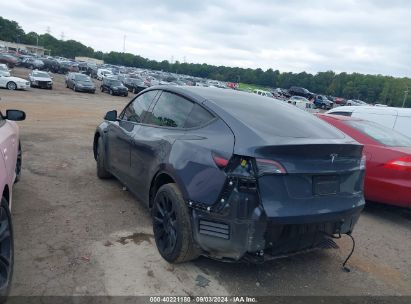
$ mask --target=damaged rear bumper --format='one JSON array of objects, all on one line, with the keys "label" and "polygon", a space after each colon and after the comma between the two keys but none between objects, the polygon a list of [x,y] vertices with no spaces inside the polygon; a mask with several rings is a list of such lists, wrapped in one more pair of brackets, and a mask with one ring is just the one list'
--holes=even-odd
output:
[{"label": "damaged rear bumper", "polygon": [[[247,260],[252,261],[258,261],[286,256],[319,248],[327,248],[336,246],[330,235],[350,233],[355,225],[364,206],[364,200],[362,194],[352,197],[349,207],[325,211],[321,208],[307,213],[304,209],[298,212],[290,212],[295,206],[291,200],[288,207],[284,204],[277,208],[275,203],[261,199],[252,180],[236,179],[230,179],[226,184],[218,203],[212,207],[189,201],[192,213],[193,235],[196,242],[206,255],[213,258],[229,261]],[[336,199],[331,196],[330,200]]]}]

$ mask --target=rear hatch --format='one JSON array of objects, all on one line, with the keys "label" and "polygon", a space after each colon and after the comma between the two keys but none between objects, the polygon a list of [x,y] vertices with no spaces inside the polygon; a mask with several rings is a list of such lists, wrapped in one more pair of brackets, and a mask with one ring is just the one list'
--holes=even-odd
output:
[{"label": "rear hatch", "polygon": [[[283,217],[288,218],[323,214],[341,212],[362,204],[363,178],[365,172],[361,168],[364,163],[362,156],[362,146],[358,144],[313,144],[297,145],[268,146],[257,148],[255,154],[259,188],[262,203],[269,217]],[[306,221],[310,221],[308,216]]]}]

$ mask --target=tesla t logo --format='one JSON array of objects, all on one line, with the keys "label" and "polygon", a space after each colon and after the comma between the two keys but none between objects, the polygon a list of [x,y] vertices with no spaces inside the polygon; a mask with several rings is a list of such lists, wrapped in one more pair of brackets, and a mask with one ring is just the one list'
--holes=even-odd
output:
[{"label": "tesla t logo", "polygon": [[338,154],[334,153],[331,153],[333,154],[330,154],[332,164],[333,162],[334,164],[334,160],[338,157]]}]

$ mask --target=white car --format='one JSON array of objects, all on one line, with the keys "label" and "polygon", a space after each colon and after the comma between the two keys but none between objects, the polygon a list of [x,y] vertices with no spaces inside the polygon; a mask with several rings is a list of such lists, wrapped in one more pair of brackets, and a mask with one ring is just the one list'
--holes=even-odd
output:
[{"label": "white car", "polygon": [[409,137],[410,137],[411,119],[411,109],[407,108],[387,107],[363,106],[345,106],[332,109],[326,113],[329,114],[350,116],[374,122],[395,130]]},{"label": "white car", "polygon": [[28,88],[30,84],[26,79],[18,78],[20,77],[6,76],[1,76],[0,74],[0,87],[2,88],[6,88],[10,90],[12,90],[23,89],[23,90]]},{"label": "white car", "polygon": [[0,64],[0,75],[2,76],[9,77],[10,75],[10,71],[7,66],[6,64]]},{"label": "white car", "polygon": [[307,98],[299,96],[292,96],[287,102],[297,107],[298,108],[311,113],[315,113],[319,112],[319,110],[315,108],[314,104],[307,99]]},{"label": "white car", "polygon": [[255,89],[254,88],[253,93],[261,96],[271,97],[272,98],[274,97],[271,92],[257,89]]},{"label": "white car", "polygon": [[52,89],[53,82],[52,79],[48,73],[43,71],[35,70],[29,74],[29,77],[30,87],[34,87]]},{"label": "white car", "polygon": [[347,100],[346,105],[347,106],[367,106],[368,104],[363,101],[359,100]]},{"label": "white car", "polygon": [[108,76],[113,75],[112,71],[107,69],[98,69],[97,72],[97,78],[98,80],[102,80],[105,77],[110,77]]}]

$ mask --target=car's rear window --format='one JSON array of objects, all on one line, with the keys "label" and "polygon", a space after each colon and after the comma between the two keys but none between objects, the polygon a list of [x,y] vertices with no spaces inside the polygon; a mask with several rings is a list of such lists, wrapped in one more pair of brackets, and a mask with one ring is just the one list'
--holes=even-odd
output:
[{"label": "car's rear window", "polygon": [[357,130],[379,142],[384,145],[394,147],[411,147],[411,138],[401,134],[394,130],[378,124],[370,121],[347,121],[346,123]]},{"label": "car's rear window", "polygon": [[280,137],[328,139],[344,138],[344,134],[306,111],[298,109],[294,106],[279,100],[261,97],[256,94],[241,93],[233,94],[225,94],[224,98],[213,98],[218,105],[233,116],[244,123],[250,128],[255,130],[260,133],[266,133],[268,137],[274,135]]}]

